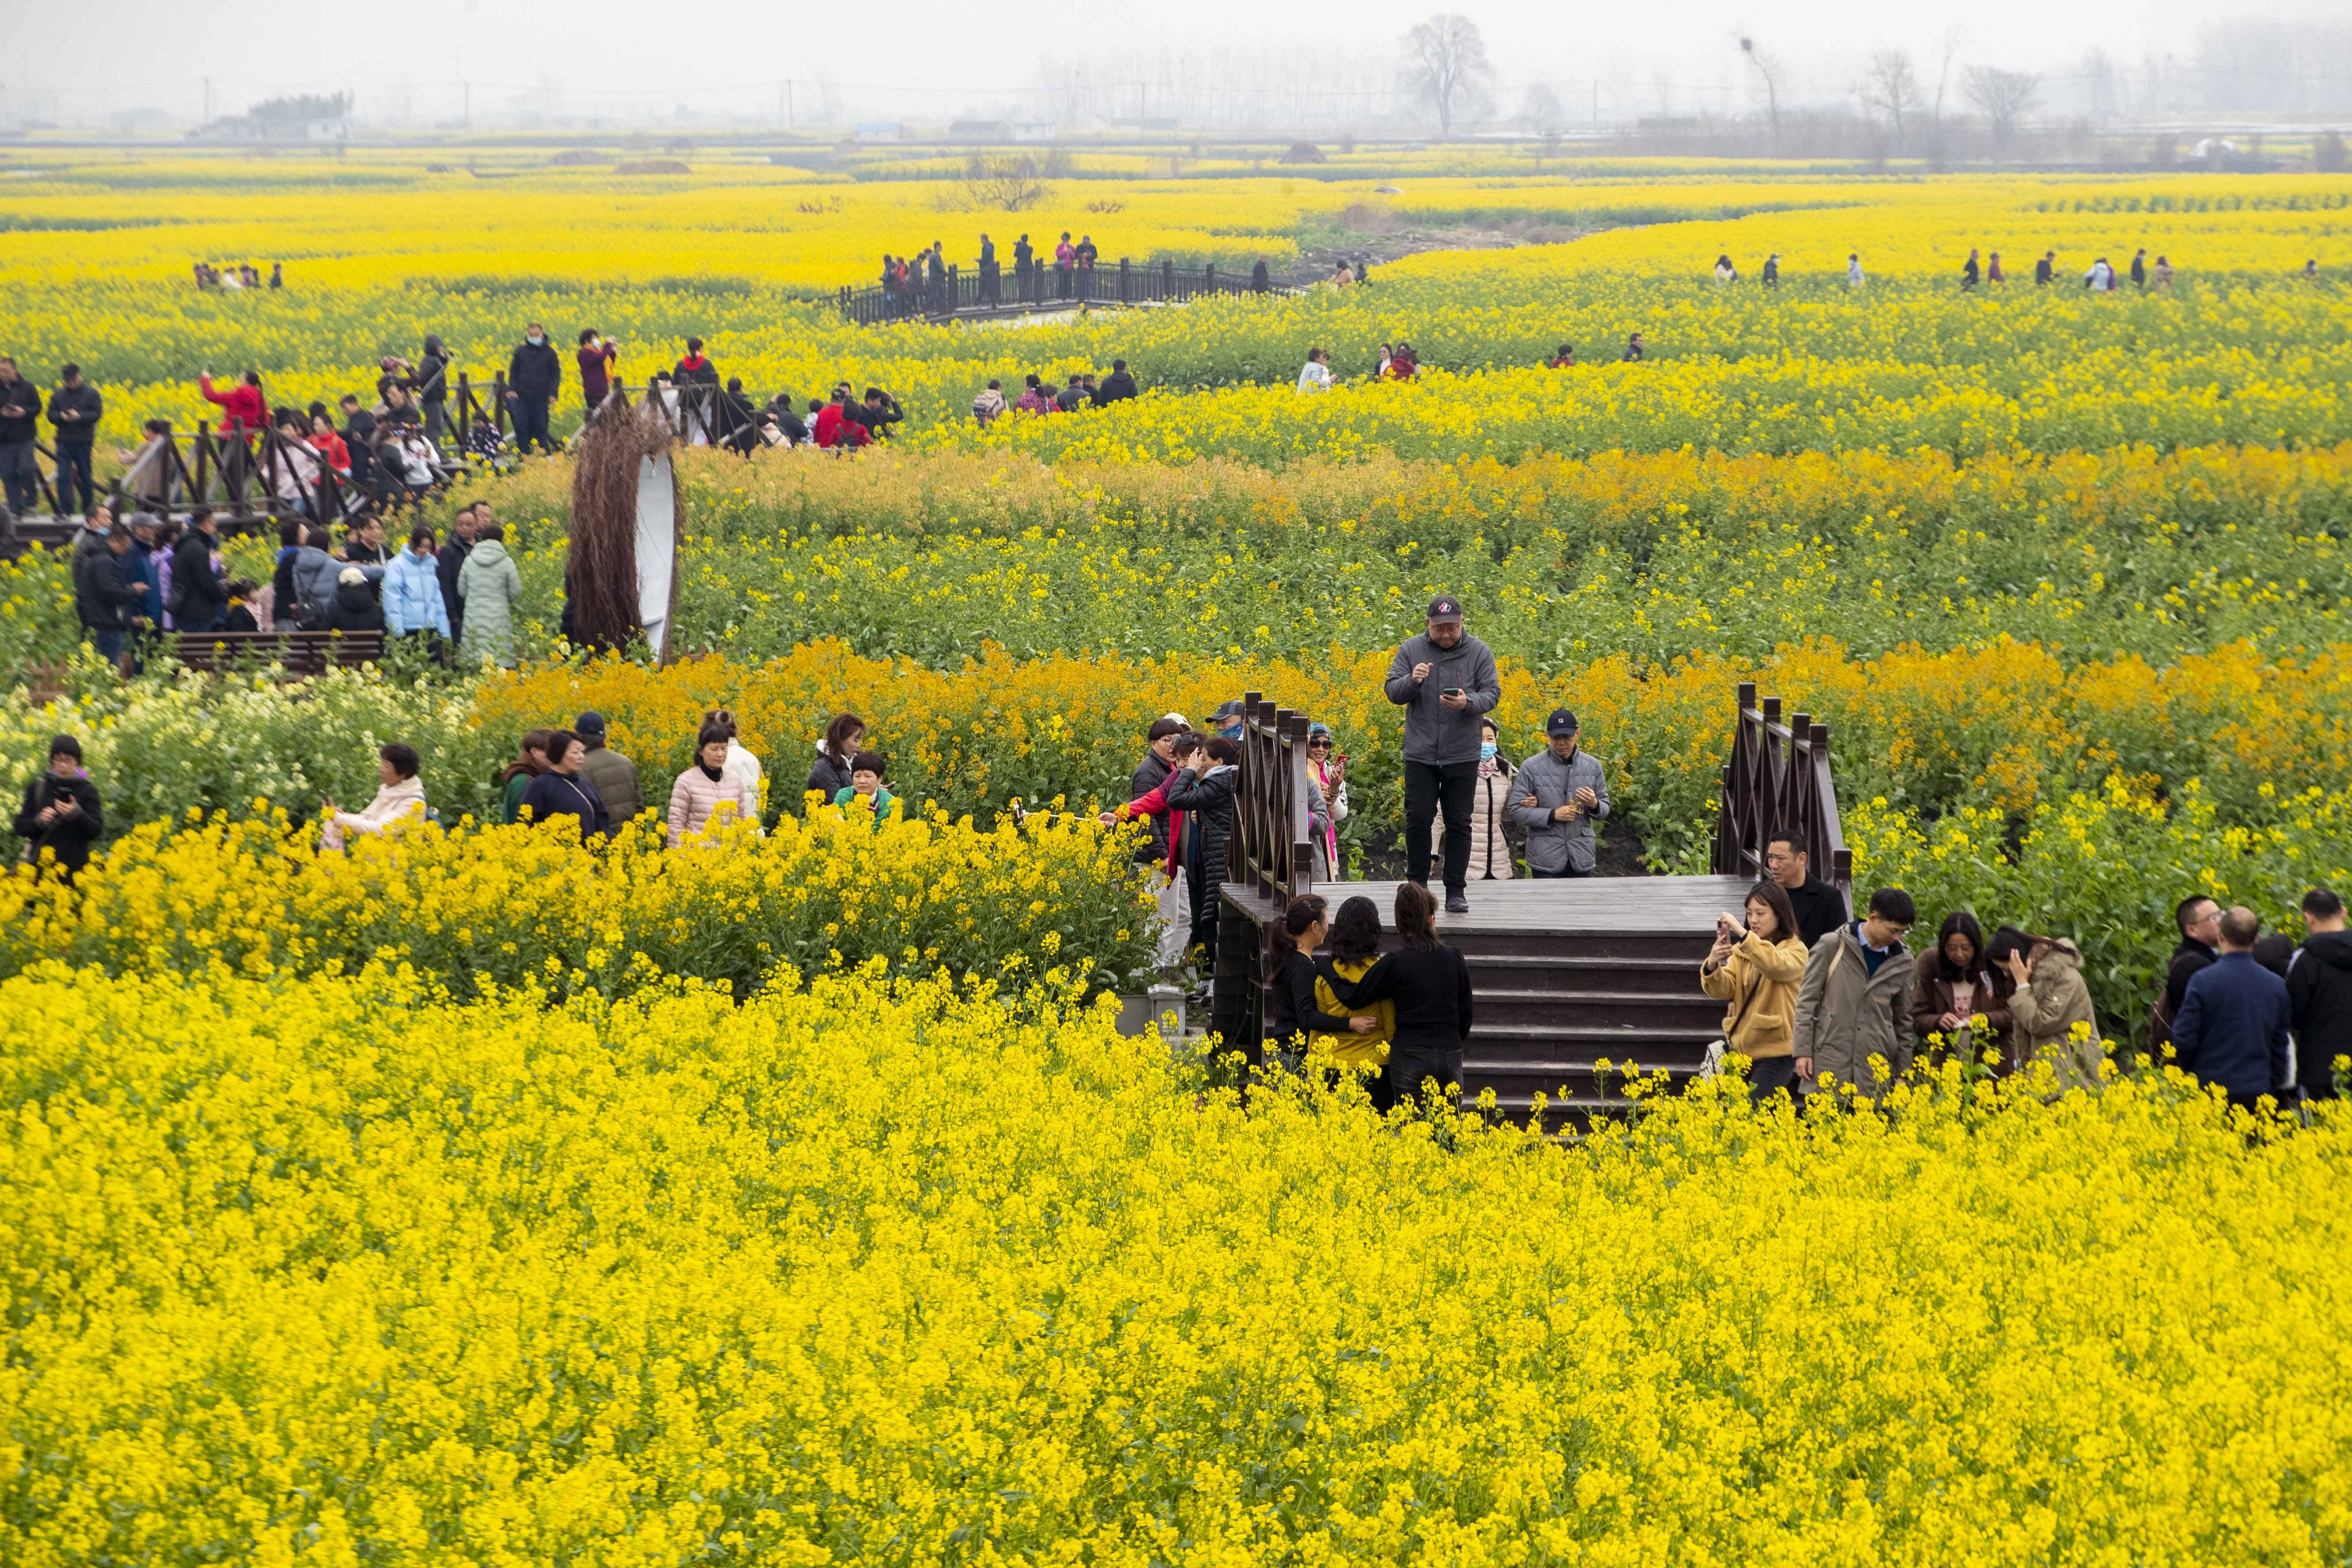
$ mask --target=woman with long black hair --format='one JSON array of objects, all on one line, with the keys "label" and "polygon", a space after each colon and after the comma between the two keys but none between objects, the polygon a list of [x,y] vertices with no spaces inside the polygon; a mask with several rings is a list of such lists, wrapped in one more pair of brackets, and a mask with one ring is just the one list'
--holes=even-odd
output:
[{"label": "woman with long black hair", "polygon": [[1396,1003],[1395,1034],[1386,1070],[1390,1092],[1396,1102],[1405,1102],[1421,1094],[1424,1082],[1433,1082],[1439,1094],[1449,1094],[1461,1082],[1465,1046],[1473,1023],[1473,992],[1467,965],[1459,951],[1438,941],[1435,929],[1436,900],[1425,886],[1409,880],[1398,888],[1393,912],[1402,948],[1381,956],[1360,981],[1349,982],[1328,959],[1318,962],[1317,970],[1336,998],[1351,1010],[1389,999]]},{"label": "woman with long black hair", "polygon": [[1982,1045],[1997,1050],[2001,1066],[1996,1071],[2008,1071],[2008,1043],[2012,1026],[2009,1002],[2014,986],[2007,973],[1989,962],[1988,946],[1979,925],[1969,910],[1955,910],[1943,921],[1934,950],[1921,952],[1915,962],[1915,986],[1912,1008],[1915,1033],[1924,1051],[1931,1036],[1942,1036],[1946,1050],[1975,1061],[1981,1049],[1975,1040],[1972,1019],[1983,1016],[1990,1031]]},{"label": "woman with long black hair", "polygon": [[1309,1035],[1366,1035],[1379,1026],[1374,1016],[1324,1012],[1317,996],[1318,968],[1312,954],[1328,935],[1327,903],[1322,898],[1309,894],[1294,899],[1282,917],[1267,926],[1265,967],[1271,989],[1265,1032],[1268,1053],[1291,1064],[1305,1058]]},{"label": "woman with long black hair", "polygon": [[805,791],[822,794],[824,802],[830,803],[841,790],[854,786],[852,762],[862,749],[866,726],[856,714],[845,711],[836,714],[825,729],[809,774]]}]

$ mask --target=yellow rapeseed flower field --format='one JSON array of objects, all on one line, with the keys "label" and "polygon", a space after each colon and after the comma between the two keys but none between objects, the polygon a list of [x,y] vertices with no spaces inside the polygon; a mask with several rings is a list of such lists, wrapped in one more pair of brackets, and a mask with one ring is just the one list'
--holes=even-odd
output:
[{"label": "yellow rapeseed flower field", "polygon": [[433,1002],[404,977],[110,979],[52,967],[0,983],[17,1040],[1,1061],[0,1262],[10,1300],[10,1354],[0,1366],[0,1558],[33,1568],[109,1562],[1362,1563],[2333,1563],[2352,1545],[2352,1424],[2341,1394],[2352,1308],[2343,1131],[2253,1127],[2168,1074],[2045,1102],[2035,1081],[1969,1082],[1956,1064],[1878,1114],[1762,1112],[1706,1087],[1623,1131],[1569,1148],[1468,1119],[1381,1126],[1360,1093],[1201,1091],[1195,1068],[1043,995],[1020,1012],[940,987],[844,977],[736,1005],[687,983],[622,1000]]}]

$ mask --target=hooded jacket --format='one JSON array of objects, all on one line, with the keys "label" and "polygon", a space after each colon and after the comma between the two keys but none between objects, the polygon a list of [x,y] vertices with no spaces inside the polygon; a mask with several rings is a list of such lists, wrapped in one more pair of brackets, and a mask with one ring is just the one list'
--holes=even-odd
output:
[{"label": "hooded jacket", "polygon": [[2335,1058],[2352,1055],[2352,931],[2316,932],[2307,937],[2290,966],[2287,982],[2297,1054],[2296,1081],[2306,1098],[2324,1099],[2336,1096]]},{"label": "hooded jacket", "polygon": [[[1811,951],[1799,991],[1792,1024],[1792,1056],[1812,1058],[1814,1076],[1833,1075],[1838,1083],[1852,1084],[1864,1099],[1880,1096],[1912,1066],[1913,1044],[1908,1002],[1913,972],[1910,952],[1899,943],[1872,973],[1859,937],[1859,920],[1821,938]],[[1884,1058],[1885,1074],[1873,1073],[1871,1058]]]},{"label": "hooded jacket", "polygon": [[399,550],[385,568],[382,584],[382,603],[386,630],[395,635],[431,630],[446,638],[452,632],[443,595],[437,560],[433,557],[418,557],[411,549]]},{"label": "hooded jacket", "polygon": [[307,619],[320,625],[336,599],[339,575],[343,564],[315,545],[305,544],[295,550],[291,574],[298,621]]},{"label": "hooded jacket", "polygon": [[385,630],[385,616],[374,592],[363,582],[339,584],[334,599],[328,609],[324,620],[325,629],[348,633]]},{"label": "hooded jacket", "polygon": [[1097,407],[1119,401],[1139,397],[1139,390],[1134,375],[1129,371],[1114,371],[1104,377],[1095,394],[1093,401]]},{"label": "hooded jacket", "polygon": [[458,572],[457,584],[462,606],[462,650],[467,664],[478,665],[488,659],[509,668],[515,663],[512,633],[512,609],[521,594],[520,574],[500,540],[486,539],[476,542]]},{"label": "hooded jacket", "polygon": [[2204,1083],[2220,1087],[2231,1095],[2247,1098],[2281,1091],[2287,1081],[2291,1004],[2285,982],[2261,965],[2250,952],[2225,952],[2190,981],[2172,1033],[2180,1065]]},{"label": "hooded jacket", "polygon": [[533,401],[550,401],[557,395],[562,383],[561,359],[552,346],[542,339],[537,345],[526,341],[514,349],[509,368],[508,389],[520,398]]},{"label": "hooded jacket", "polygon": [[[2072,942],[2061,941],[2033,960],[2030,983],[2016,988],[2008,1000],[2012,1029],[2011,1057],[2023,1071],[2039,1058],[2050,1061],[2061,1089],[2097,1085],[2102,1063],[2101,1032],[2086,984],[2081,975],[2081,954]],[[2073,1037],[2076,1025],[2085,1026],[2086,1037],[2077,1042]]]},{"label": "hooded jacket", "polygon": [[[1440,648],[1423,633],[1405,641],[1392,659],[1384,688],[1388,700],[1407,710],[1402,751],[1405,761],[1437,765],[1477,761],[1482,742],[1481,718],[1499,702],[1499,679],[1492,652],[1480,639],[1464,633],[1453,647]],[[1457,710],[1442,703],[1444,691],[1458,686],[1468,699],[1465,707]],[[1412,670],[1422,662],[1433,666],[1425,680],[1414,682]]]}]

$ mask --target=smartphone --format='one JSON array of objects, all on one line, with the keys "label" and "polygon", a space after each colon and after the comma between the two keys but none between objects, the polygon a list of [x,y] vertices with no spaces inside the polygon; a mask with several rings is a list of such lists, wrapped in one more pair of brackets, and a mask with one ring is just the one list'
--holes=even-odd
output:
[{"label": "smartphone", "polygon": [[1465,689],[1455,686],[1444,689],[1443,695],[1460,697],[1465,694]]}]

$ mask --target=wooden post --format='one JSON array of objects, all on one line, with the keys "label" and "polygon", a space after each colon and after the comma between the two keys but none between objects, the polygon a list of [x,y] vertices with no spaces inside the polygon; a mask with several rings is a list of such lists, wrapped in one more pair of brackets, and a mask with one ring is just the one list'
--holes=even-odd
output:
[{"label": "wooden post", "polygon": [[1172,258],[1163,258],[1161,272],[1161,300],[1173,302],[1178,297],[1175,271]]},{"label": "wooden post", "polygon": [[1130,263],[1129,258],[1121,257],[1118,265],[1119,300],[1123,303],[1130,302],[1131,297]]},{"label": "wooden post", "polygon": [[950,262],[947,267],[948,287],[948,312],[951,317],[961,307],[961,285],[960,264]]},{"label": "wooden post", "polygon": [[1207,265],[1204,270],[1204,294],[1214,295],[1218,290],[1218,283],[1215,267],[1213,261]]},{"label": "wooden post", "polygon": [[200,419],[197,424],[195,440],[195,459],[192,502],[201,505],[205,498],[212,449],[212,437],[209,419]]},{"label": "wooden post", "polygon": [[494,422],[502,438],[508,434],[507,415],[508,399],[505,375],[503,370],[494,373]]}]

